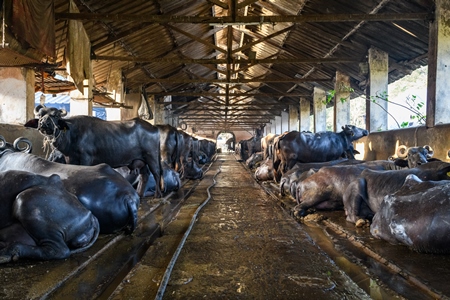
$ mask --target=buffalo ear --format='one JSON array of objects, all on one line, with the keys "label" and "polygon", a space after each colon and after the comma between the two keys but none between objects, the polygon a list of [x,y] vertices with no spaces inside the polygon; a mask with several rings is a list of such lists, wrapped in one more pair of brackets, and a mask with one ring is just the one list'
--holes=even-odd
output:
[{"label": "buffalo ear", "polygon": [[38,127],[39,119],[35,119],[37,118],[33,119],[32,119],[26,122],[24,126],[26,127],[35,128],[37,129]]},{"label": "buffalo ear", "polygon": [[70,129],[68,125],[64,120],[60,119],[58,121],[58,128],[61,130],[68,130]]}]

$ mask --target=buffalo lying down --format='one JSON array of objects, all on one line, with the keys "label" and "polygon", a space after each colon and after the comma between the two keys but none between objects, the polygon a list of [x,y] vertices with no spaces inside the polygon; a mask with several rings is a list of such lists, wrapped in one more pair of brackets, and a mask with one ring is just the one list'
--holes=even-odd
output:
[{"label": "buffalo lying down", "polygon": [[48,161],[35,155],[5,150],[0,156],[0,171],[15,170],[27,171],[46,176],[57,174],[60,176],[67,191],[76,195],[81,203],[96,216],[100,224],[101,233],[109,233],[124,230],[128,233],[133,232],[137,224],[137,213],[140,202],[140,198],[136,191],[126,179],[109,166],[105,164],[101,164],[94,166],[67,165]]},{"label": "buffalo lying down", "polygon": [[393,244],[403,244],[418,252],[431,253],[450,253],[450,181],[421,181],[416,175],[409,175],[406,179],[404,185],[395,193],[385,197],[373,219],[370,229],[372,235],[376,237],[387,241]]},{"label": "buffalo lying down", "polygon": [[407,176],[413,174],[423,180],[449,180],[448,172],[450,172],[450,164],[444,162],[436,161],[423,164],[411,169],[383,171],[364,170],[358,178],[349,184],[344,196],[344,205],[347,218],[347,221],[354,223],[359,219],[372,219],[373,215],[378,212],[382,201],[386,195],[392,194],[402,187]]},{"label": "buffalo lying down", "polygon": [[44,260],[63,259],[71,255],[88,249],[97,239],[99,232],[99,223],[93,214],[82,205],[74,195],[66,191],[58,174],[47,177],[23,171],[0,172],[0,190],[2,195],[0,203],[0,263],[4,263],[21,258]]}]

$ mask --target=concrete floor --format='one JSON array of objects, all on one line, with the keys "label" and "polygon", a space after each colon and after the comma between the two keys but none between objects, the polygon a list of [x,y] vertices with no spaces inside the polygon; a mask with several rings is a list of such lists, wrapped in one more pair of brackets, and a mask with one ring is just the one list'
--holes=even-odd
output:
[{"label": "concrete floor", "polygon": [[213,176],[220,170],[216,178],[217,182],[211,189],[212,198],[199,214],[198,219],[185,244],[176,263],[164,294],[164,299],[370,299],[370,297],[342,272],[326,254],[316,246],[312,240],[299,224],[287,215],[254,180],[251,176],[232,155],[220,154],[211,168],[194,193],[186,201],[176,219],[165,228],[163,235],[129,274],[115,292],[113,299],[154,299],[166,266],[171,257],[166,254],[174,252],[175,245],[169,246],[173,240],[179,240],[189,223],[193,210],[207,198],[206,188],[213,183]]},{"label": "concrete floor", "polygon": [[[52,261],[22,261],[0,265],[0,299],[155,299],[167,266],[171,260],[196,210],[208,197],[207,191],[210,187],[211,199],[200,212],[193,228],[176,262],[163,295],[164,299],[394,299],[446,299],[450,292],[448,283],[450,259],[448,255],[426,255],[413,252],[404,247],[391,245],[383,241],[373,239],[367,229],[357,229],[346,221],[342,212],[323,213],[328,219],[317,223],[301,224],[289,215],[291,199],[272,197],[266,186],[262,188],[253,178],[250,172],[230,154],[218,154],[201,181],[187,181],[181,190],[162,199],[143,198],[139,211],[139,226],[132,235],[101,235],[92,248],[64,260]],[[369,255],[367,249],[372,249],[385,263]],[[385,268],[387,264],[398,266],[398,270],[393,272]],[[364,247],[352,252],[355,243],[362,243]],[[417,284],[423,284],[422,291],[417,291]]]}]

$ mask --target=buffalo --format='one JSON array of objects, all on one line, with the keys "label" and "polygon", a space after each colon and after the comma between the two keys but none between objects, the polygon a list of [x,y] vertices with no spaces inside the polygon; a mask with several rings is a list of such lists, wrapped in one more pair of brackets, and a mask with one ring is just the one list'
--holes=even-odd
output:
[{"label": "buffalo", "polygon": [[389,158],[394,161],[396,165],[406,168],[413,168],[421,164],[427,163],[431,161],[438,161],[438,159],[432,158],[434,152],[430,146],[428,145],[415,147],[411,147],[407,148],[406,146],[402,145],[397,150],[397,157],[393,156]]},{"label": "buffalo", "polygon": [[344,207],[346,214],[347,221],[354,223],[359,219],[366,219],[371,220],[375,214],[379,211],[381,203],[384,197],[395,192],[402,187],[407,176],[413,174],[422,180],[432,180],[437,181],[450,179],[448,172],[450,172],[450,164],[444,162],[436,161],[423,164],[411,169],[379,171],[373,170],[364,170],[359,177],[349,184],[344,196]]},{"label": "buffalo", "polygon": [[46,176],[57,174],[61,177],[63,184],[67,191],[76,195],[79,201],[89,210],[95,215],[99,222],[101,233],[111,233],[123,230],[127,233],[132,233],[137,225],[137,212],[139,207],[140,201],[139,195],[129,182],[108,165],[102,164],[91,166],[67,165],[49,161],[35,155],[7,150],[0,153],[0,171],[16,170],[27,171]]},{"label": "buffalo", "polygon": [[280,194],[284,197],[286,188],[288,189],[293,197],[295,197],[296,183],[306,178],[308,174],[304,173],[307,172],[311,169],[319,169],[323,167],[337,165],[349,165],[363,163],[363,161],[357,160],[341,159],[337,159],[339,160],[334,160],[326,162],[312,163],[298,163],[291,169],[282,175],[280,181]]},{"label": "buffalo", "polygon": [[268,134],[262,138],[261,139],[261,150],[263,153],[263,158],[264,160],[268,158],[268,157],[272,157],[272,149],[274,141],[274,139],[279,135],[277,134],[272,133]]},{"label": "buffalo", "polygon": [[[38,105],[35,110],[40,119],[33,119],[27,122],[24,126],[38,129],[40,133],[45,136],[44,141],[61,152],[70,164],[90,166],[102,163],[106,163],[114,168],[129,165],[135,160],[142,160],[147,164],[157,184],[156,197],[161,196],[161,185],[160,136],[158,128],[143,120],[138,118],[126,121],[105,121],[95,117],[87,116],[76,116],[65,118],[66,111],[55,108]],[[138,192],[141,197],[144,193],[149,174],[142,171]]]},{"label": "buffalo", "polygon": [[59,175],[52,175],[48,177],[27,172],[11,170],[13,171],[0,172],[0,190],[2,194],[0,205],[0,263],[5,263],[23,258],[28,259],[47,260],[68,258],[71,254],[82,252],[92,246],[97,239],[100,230],[97,218],[79,202],[76,196],[66,191]]},{"label": "buffalo", "polygon": [[[180,147],[180,166],[176,168],[178,169],[181,176],[181,178],[192,179],[198,179],[202,178],[203,174],[202,170],[198,164],[198,140],[194,144],[194,138],[190,135],[182,130],[178,130]],[[193,148],[196,146],[197,151]]]},{"label": "buffalo", "polygon": [[375,215],[371,224],[370,231],[373,236],[387,241],[393,244],[401,244],[407,246],[414,251],[426,253],[450,253],[450,228],[449,224],[450,208],[450,181],[446,180],[440,181],[423,181],[414,175],[408,175],[402,187],[394,193],[386,196],[382,201],[378,211]]},{"label": "buffalo", "polygon": [[344,125],[342,131],[338,133],[328,131],[315,133],[292,131],[285,134],[281,135],[274,145],[274,150],[277,154],[273,156],[275,162],[274,167],[279,169],[282,174],[293,167],[298,162],[304,163],[315,162],[324,162],[339,159],[345,153],[352,149],[352,142],[361,138],[369,134],[367,130],[351,125]]},{"label": "buffalo", "polygon": [[383,166],[367,165],[363,163],[353,165],[336,165],[321,168],[302,181],[297,183],[295,196],[298,204],[295,209],[300,216],[304,216],[309,208],[314,208],[322,210],[333,210],[342,209],[344,206],[343,201],[343,197],[350,182],[356,179],[362,172],[368,168],[381,169]]}]

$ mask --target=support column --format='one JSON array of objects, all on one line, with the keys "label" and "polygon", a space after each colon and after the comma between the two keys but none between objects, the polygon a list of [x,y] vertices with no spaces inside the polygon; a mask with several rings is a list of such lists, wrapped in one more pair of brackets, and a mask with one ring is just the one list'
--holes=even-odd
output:
[{"label": "support column", "polygon": [[282,133],[281,118],[281,116],[275,116],[275,133],[280,134]]},{"label": "support column", "polygon": [[[387,130],[388,118],[387,110],[388,108],[388,102],[381,99],[379,97],[383,98],[387,96],[388,86],[388,53],[372,47],[369,50],[369,74],[370,78],[369,97],[366,107],[366,115],[370,118],[366,122],[367,129],[372,132],[383,130]],[[376,104],[371,100],[376,99]]]},{"label": "support column", "polygon": [[299,107],[296,105],[289,105],[289,126],[288,131],[294,131],[294,130],[298,131],[299,129]]},{"label": "support column", "polygon": [[265,127],[265,135],[270,134],[268,133],[272,133],[272,123],[267,123]]},{"label": "support column", "polygon": [[0,102],[0,123],[15,124],[24,124],[29,120],[34,118],[35,84],[35,77],[34,70],[26,68],[0,68],[0,89],[1,93]]},{"label": "support column", "polygon": [[450,76],[450,46],[450,26],[448,23],[448,17],[450,13],[450,0],[435,0],[436,7],[435,16],[435,21],[430,23],[429,36],[428,69],[428,81],[426,123],[427,127],[434,127],[434,125],[441,123],[449,123],[450,119],[450,100],[448,96],[448,79]]},{"label": "support column", "polygon": [[83,80],[83,94],[77,89],[69,93],[71,98],[70,103],[70,116],[81,115],[92,116],[92,101],[93,97],[92,88],[92,81],[87,79]]},{"label": "support column", "polygon": [[289,116],[288,112],[282,112],[281,115],[281,132],[289,131]]},{"label": "support column", "polygon": [[322,89],[317,87],[314,87],[314,94],[313,98],[314,98],[313,102],[314,106],[313,105],[314,113],[314,131],[317,132],[326,131],[326,103],[325,105],[326,98],[326,94],[325,90]]},{"label": "support column", "polygon": [[[150,122],[154,125],[159,125],[164,124],[166,123],[165,116],[164,106],[164,102],[166,102],[166,96],[163,101],[160,101],[163,103],[157,103],[156,99],[153,96],[152,106],[151,104],[154,117],[152,121]],[[167,102],[169,102],[171,98],[167,98]],[[197,127],[196,129],[194,125],[195,130],[197,130]]]},{"label": "support column", "polygon": [[335,93],[334,108],[334,131],[337,132],[341,131],[342,126],[346,125],[350,123],[350,95],[351,93],[350,78],[349,76],[339,71],[336,71]]},{"label": "support column", "polygon": [[303,97],[300,97],[300,107],[299,122],[300,126],[299,127],[299,131],[310,131],[311,124],[310,123],[310,114],[311,116],[310,102],[307,98]]}]

